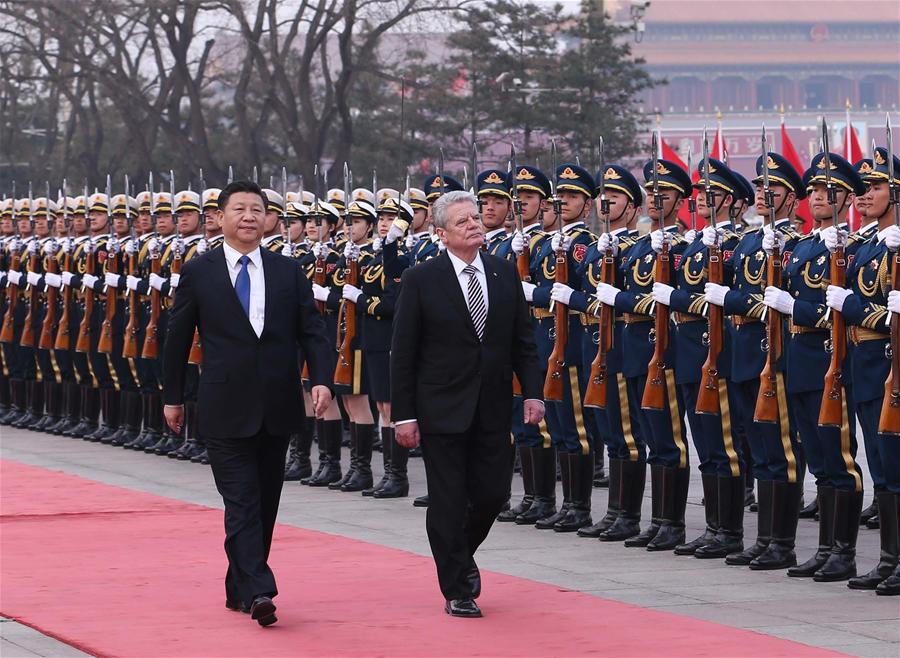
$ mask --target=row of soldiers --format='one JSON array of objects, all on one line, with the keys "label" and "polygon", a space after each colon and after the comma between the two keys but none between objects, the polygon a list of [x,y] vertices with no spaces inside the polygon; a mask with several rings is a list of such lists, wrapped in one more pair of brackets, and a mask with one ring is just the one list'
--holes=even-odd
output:
[{"label": "row of soldiers", "polygon": [[[900,239],[894,216],[899,161],[884,148],[853,165],[825,149],[801,176],[782,155],[764,149],[753,182],[708,156],[692,176],[676,163],[655,157],[643,167],[643,186],[625,166],[605,163],[595,177],[575,162],[555,166],[551,176],[529,165],[481,171],[473,184],[485,230],[485,252],[516,261],[542,361],[547,363],[547,418],[538,426],[522,424],[522,399],[513,400],[513,445],[520,461],[524,498],[500,514],[499,520],[739,565],[823,581],[849,580],[850,587],[900,593],[898,517],[900,446],[878,423],[891,363],[889,319],[900,310],[900,294],[892,290],[893,261]],[[0,214],[3,237],[4,318],[3,357],[10,393],[4,423],[202,461],[202,439],[195,434],[195,394],[188,393],[186,436],[177,438],[161,426],[159,348],[182,262],[222,243],[215,215],[217,190],[169,193],[7,201]],[[464,187],[441,171],[420,188],[331,190],[321,199],[310,193],[265,192],[268,200],[263,246],[297,260],[306,273],[334,343],[336,400],[321,419],[314,419],[307,395],[307,422],[292,440],[285,476],[309,484],[387,498],[408,496],[407,451],[396,443],[390,423],[389,355],[393,311],[404,270],[439,255],[443,247],[430,232],[430,204],[443,193]],[[805,469],[816,478],[820,546],[799,566],[794,547]],[[684,519],[690,476],[688,428],[700,465],[706,528],[700,536],[687,542]],[[875,518],[881,531],[881,560],[869,573],[857,577],[855,549],[861,518]],[[836,324],[844,332],[837,422],[820,422],[828,369],[834,362]],[[605,447],[610,468],[607,513],[595,523],[590,512],[596,454]],[[744,545],[745,479],[755,478],[758,508],[756,541]],[[855,461],[858,422],[877,501],[864,516],[861,468]],[[808,236],[797,233],[793,224],[798,203],[808,196],[816,227]],[[378,426],[385,476],[375,485],[371,465]],[[651,521],[641,529],[641,509],[650,464]],[[350,422],[350,468],[342,471],[343,418]],[[701,231],[677,219],[684,203],[707,225]],[[771,221],[761,228],[745,228],[741,218],[752,208]],[[845,223],[851,205],[863,218],[861,229],[850,234]],[[835,278],[833,254],[845,255],[845,285]],[[584,223],[593,209],[606,230],[595,236]],[[654,230],[642,235],[635,228],[645,206]],[[310,456],[314,435],[318,440],[319,462],[313,472]],[[190,360],[200,368],[203,348],[198,338]],[[54,342],[42,340],[48,314]],[[562,502],[557,505],[557,479],[562,479]]]}]

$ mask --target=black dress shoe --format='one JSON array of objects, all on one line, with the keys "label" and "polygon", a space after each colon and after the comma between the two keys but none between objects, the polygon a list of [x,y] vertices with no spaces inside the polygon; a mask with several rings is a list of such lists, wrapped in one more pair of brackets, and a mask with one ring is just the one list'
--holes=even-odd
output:
[{"label": "black dress shoe", "polygon": [[428,494],[415,498],[413,502],[413,507],[428,507],[429,501]]},{"label": "black dress shoe", "polygon": [[277,620],[275,613],[276,607],[271,598],[264,596],[259,596],[254,599],[250,609],[251,618],[257,621],[260,626],[268,626],[275,623]]},{"label": "black dress shoe", "polygon": [[226,599],[225,607],[230,610],[235,611],[239,611],[243,613],[250,613],[251,608],[242,601],[238,601],[229,599]]},{"label": "black dress shoe", "polygon": [[457,617],[482,617],[482,613],[480,609],[473,599],[469,598],[461,599],[447,600],[444,609],[447,614]]}]

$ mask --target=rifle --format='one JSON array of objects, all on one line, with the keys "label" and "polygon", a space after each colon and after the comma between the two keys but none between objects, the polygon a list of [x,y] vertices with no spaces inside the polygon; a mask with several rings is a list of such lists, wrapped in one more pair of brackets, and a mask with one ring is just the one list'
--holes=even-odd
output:
[{"label": "rifle", "polygon": [[[70,312],[72,301],[72,286],[65,286],[62,292],[61,314],[53,348],[62,351],[68,351],[71,345],[70,328]],[[67,214],[64,210],[64,219],[68,228],[63,267],[64,272],[71,273],[73,268],[72,252],[74,248],[74,239],[72,235],[74,229],[72,223],[68,221]],[[65,179],[63,185],[63,193],[67,196],[67,187]],[[85,199],[85,213],[87,203]]]},{"label": "rifle", "polygon": [[[516,218],[517,228],[520,233],[524,236],[524,225],[522,201],[520,199],[518,193],[516,151],[514,145],[511,144],[510,158],[511,168],[511,181],[513,201],[513,210]],[[526,241],[522,253],[516,256],[516,268],[521,281],[530,281],[530,255],[529,246]]]},{"label": "rifle", "polygon": [[[56,327],[58,295],[59,289],[49,285],[46,292],[47,302],[47,310],[41,328],[39,340],[39,349],[49,350],[54,347],[54,328]],[[47,264],[47,273],[59,274],[58,247],[55,236],[55,219],[50,219],[48,207],[48,220],[51,236],[47,244],[48,259]],[[63,221],[68,230],[68,219],[65,193],[66,181],[63,180],[63,189],[57,193],[63,200]],[[48,184],[48,200],[49,198],[49,182]]]},{"label": "rifle", "polygon": [[[158,323],[161,310],[161,303],[159,291],[151,287],[149,291],[150,299],[150,314],[145,331],[145,337],[141,357],[145,359],[158,359]],[[150,211],[153,234],[148,245],[151,262],[150,273],[159,275],[161,268],[161,256],[159,246],[159,236],[157,228],[157,215],[154,194],[153,176],[152,171],[149,175],[150,205]]]},{"label": "rifle", "polygon": [[[92,333],[91,321],[94,305],[94,295],[92,289],[85,289],[82,283],[82,291],[84,306],[84,310],[76,341],[76,352],[89,353]],[[90,201],[86,184],[83,189],[85,201],[85,213],[88,226],[88,237],[84,244],[85,255],[85,269],[84,274],[94,275],[96,258],[94,251],[93,238],[90,234]]]},{"label": "rifle", "polygon": [[[687,201],[691,224],[690,229],[696,231],[697,225],[697,204],[696,199],[693,194],[687,199]],[[687,160],[687,167],[689,176],[692,170],[692,152],[690,147],[688,147]],[[704,141],[706,138],[706,133],[704,128]]]},{"label": "rifle", "polygon": [[[35,311],[39,304],[39,291],[36,286],[28,285],[27,309],[22,332],[20,338],[20,346],[25,347],[34,347],[35,341],[34,328],[33,324]],[[31,239],[37,248],[36,250],[29,249],[29,254],[27,271],[36,273],[40,264],[40,245],[34,231],[35,224],[34,215],[34,204],[31,183],[29,183],[28,199],[29,205],[29,219],[32,229]],[[49,206],[47,210],[49,218]]]},{"label": "rifle", "polygon": [[[7,308],[0,331],[0,342],[7,343],[12,343],[14,339],[14,318],[15,310],[18,300],[19,286],[8,281],[6,293],[8,301]],[[12,186],[12,221],[16,231],[16,236],[11,242],[9,248],[9,271],[19,271],[20,267],[21,235],[16,216],[16,186],[14,180]]]},{"label": "rifle", "polygon": [[[563,397],[563,376],[566,366],[565,353],[568,341],[568,306],[554,302],[554,344],[552,352],[548,360],[548,369],[544,384],[544,396],[546,400],[561,401]],[[557,154],[555,140],[551,140],[551,156],[553,172],[551,179],[551,185],[554,211],[558,229],[559,247],[555,255],[555,264],[554,281],[568,285],[568,254],[563,248],[564,236],[562,224],[562,203],[557,194],[556,174],[557,164]]]},{"label": "rifle", "polygon": [[[199,331],[196,327],[194,333],[191,347],[188,358],[188,363],[194,365],[201,365],[203,360],[203,355]],[[205,190],[205,182],[202,169],[199,170],[199,191],[200,201],[199,222],[204,222],[203,215],[203,197]],[[283,204],[286,209],[286,191],[283,189]],[[201,240],[205,240],[205,227],[204,225],[203,234]],[[286,175],[283,167],[283,177]]]},{"label": "rifle", "polygon": [[[351,386],[353,382],[353,351],[352,346],[357,334],[357,304],[348,300],[342,300],[339,308],[337,342],[338,359],[334,374],[334,383],[342,385]],[[350,174],[346,161],[344,167],[345,223],[349,237],[351,229],[349,210],[351,205],[350,192]],[[345,281],[346,285],[357,286],[359,279],[359,263],[356,257],[347,258]],[[400,208],[398,199],[398,213]]]},{"label": "rifle", "polygon": [[[112,326],[116,314],[118,297],[117,293],[118,289],[107,285],[105,293],[106,301],[105,316],[101,328],[101,332],[97,348],[99,353],[112,354],[113,346]],[[105,263],[106,273],[118,274],[118,245],[114,233],[112,214],[112,201],[110,176],[107,175],[106,185],[107,207],[107,216],[109,233]],[[128,180],[126,175],[125,186],[125,193],[126,217],[129,212],[127,201]]]},{"label": "rifle", "polygon": [[[890,330],[890,347],[891,371],[885,383],[885,393],[879,421],[879,432],[894,435],[900,434],[900,316],[891,313]],[[893,158],[892,131],[889,116],[886,121],[887,139],[887,155],[890,201],[894,209],[895,225],[900,227],[900,189],[895,182],[895,175]],[[900,290],[900,250],[892,254],[891,285],[891,290]]]},{"label": "rifle", "polygon": [[[754,413],[754,421],[772,423],[787,422],[787,418],[779,419],[778,399],[777,361],[782,352],[783,322],[782,314],[774,309],[770,308],[766,310],[766,338],[763,343],[763,348],[766,353],[766,361],[760,376],[760,385]],[[782,288],[782,257],[776,240],[767,263],[767,285]],[[775,232],[775,214],[774,195],[769,184],[768,163],[763,161],[763,179],[764,197],[771,229]],[[768,158],[767,140],[765,126],[763,126],[762,139],[763,158]]]},{"label": "rifle", "polygon": [[[615,312],[612,306],[601,304],[598,329],[597,352],[591,364],[591,370],[583,405],[590,407],[606,408],[608,377],[607,356],[613,347],[614,335]],[[600,195],[600,214],[605,217],[605,234],[610,235],[610,203],[605,194],[605,159],[603,138],[599,137]],[[611,243],[604,253],[601,265],[600,280],[611,285],[615,285],[615,258]]]},{"label": "rifle", "polygon": [[[666,400],[665,355],[669,340],[669,307],[658,303],[655,309],[655,323],[653,332],[654,352],[648,365],[647,377],[641,403],[642,409],[664,410]],[[652,156],[652,186],[654,207],[658,214],[659,230],[665,232],[662,197],[659,191],[658,170],[658,148],[657,133],[654,132],[651,140]],[[670,257],[668,244],[664,241],[660,253],[657,254],[654,266],[654,281],[667,284],[670,280]]]},{"label": "rifle", "polygon": [[[318,235],[318,239],[317,244],[321,245],[324,241],[323,226],[323,221],[320,203],[320,199],[321,189],[318,163],[314,165],[314,183],[315,191],[314,214]],[[327,263],[325,258],[319,258],[317,255],[314,266],[313,283],[320,285],[324,285],[326,281],[327,269]],[[325,313],[325,302],[316,302],[320,312],[323,316]]]},{"label": "rifle", "polygon": [[[830,351],[831,358],[824,382],[825,383],[818,421],[818,425],[842,427],[843,421],[843,380],[842,365],[847,352],[845,322],[841,313],[832,308],[831,313],[832,326],[830,338],[826,343],[826,351]],[[829,204],[832,210],[832,223],[835,230],[839,230],[839,224],[836,189],[830,175],[831,163],[827,125],[823,115],[821,127],[825,165],[825,177]],[[831,284],[842,288],[846,286],[846,258],[844,246],[840,242],[830,256],[830,272]]]},{"label": "rifle", "polygon": [[[701,369],[701,383],[695,408],[696,413],[701,414],[721,415],[717,362],[723,348],[723,332],[724,326],[723,307],[712,304],[708,304],[708,327],[706,338],[708,345],[708,355]],[[703,145],[704,192],[707,206],[710,212],[711,225],[717,232],[717,215],[716,196],[712,188],[709,176],[709,145],[706,131],[704,128]],[[721,250],[717,236],[715,244],[708,247],[707,281],[711,283],[721,284],[723,280],[723,267]],[[697,215],[692,214],[692,223]]]},{"label": "rifle", "polygon": [[[128,297],[129,319],[124,332],[123,359],[133,359],[139,356],[138,335],[140,330],[138,317],[140,312],[138,294],[136,290],[129,290]],[[129,214],[130,234],[132,253],[128,255],[127,266],[128,276],[137,276],[138,266],[137,262],[139,247],[134,223],[136,219]],[[152,200],[152,190],[148,190],[149,194]]]}]

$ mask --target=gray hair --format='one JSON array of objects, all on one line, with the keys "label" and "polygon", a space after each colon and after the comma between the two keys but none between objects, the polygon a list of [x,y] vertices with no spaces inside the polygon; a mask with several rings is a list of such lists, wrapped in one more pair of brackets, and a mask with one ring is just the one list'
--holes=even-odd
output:
[{"label": "gray hair", "polygon": [[451,191],[443,194],[435,201],[432,207],[432,217],[433,223],[436,228],[446,228],[448,213],[450,206],[461,203],[471,203],[477,207],[477,200],[474,194],[467,191]]}]

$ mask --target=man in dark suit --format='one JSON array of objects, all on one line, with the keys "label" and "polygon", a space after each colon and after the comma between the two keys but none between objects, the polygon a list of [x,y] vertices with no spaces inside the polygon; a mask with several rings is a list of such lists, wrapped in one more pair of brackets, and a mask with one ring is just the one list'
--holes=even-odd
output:
[{"label": "man in dark suit", "polygon": [[436,201],[432,211],[437,234],[447,247],[445,253],[404,273],[395,319],[391,356],[392,412],[397,442],[409,449],[422,444],[430,500],[426,526],[448,615],[480,618],[481,612],[474,600],[480,594],[480,576],[473,557],[506,500],[512,467],[509,457],[513,372],[522,384],[525,423],[540,423],[544,412],[536,348],[526,305],[514,264],[482,252],[484,237],[474,195],[454,190]]},{"label": "man in dark suit", "polygon": [[308,364],[316,413],[320,417],[331,401],[329,358],[324,323],[316,308],[310,284],[294,260],[260,248],[266,204],[262,190],[254,183],[238,180],[220,192],[218,218],[224,233],[223,249],[212,250],[186,263],[177,284],[177,292],[170,316],[164,354],[166,420],[175,433],[180,432],[184,422],[183,402],[186,365],[196,326],[204,349],[198,396],[199,433],[206,444],[215,481],[225,505],[226,551],[229,565],[225,581],[227,608],[247,612],[264,627],[277,621],[272,599],[277,593],[274,576],[267,563],[282,486],[285,457],[290,434],[298,429],[304,415],[297,349]]}]

